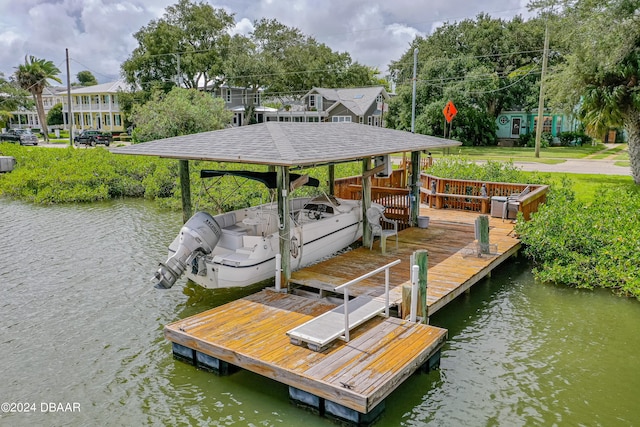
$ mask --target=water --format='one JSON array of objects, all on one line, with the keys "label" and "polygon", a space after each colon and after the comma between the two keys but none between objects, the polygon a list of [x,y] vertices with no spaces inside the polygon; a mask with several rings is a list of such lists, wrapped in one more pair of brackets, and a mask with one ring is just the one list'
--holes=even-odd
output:
[{"label": "water", "polygon": [[[101,204],[41,207],[0,199],[0,351],[1,365],[0,402],[27,403],[32,413],[0,413],[0,426],[114,426],[133,425],[330,426],[335,424],[290,405],[286,386],[243,370],[229,377],[218,377],[173,360],[170,345],[162,336],[163,325],[251,293],[257,289],[210,291],[181,281],[169,291],[155,290],[148,281],[181,224],[181,214],[164,212],[145,201],[121,201]],[[640,423],[640,333],[640,304],[601,292],[589,292],[536,284],[528,272],[528,264],[513,261],[432,318],[432,324],[449,329],[449,338],[442,352],[441,370],[413,376],[387,399],[387,410],[377,426],[444,426],[543,425],[626,426]],[[78,404],[80,412],[43,412],[51,403]]]}]

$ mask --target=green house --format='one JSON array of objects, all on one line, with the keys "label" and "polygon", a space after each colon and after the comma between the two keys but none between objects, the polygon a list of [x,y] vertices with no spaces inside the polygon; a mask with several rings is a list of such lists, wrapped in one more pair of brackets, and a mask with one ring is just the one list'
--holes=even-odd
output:
[{"label": "green house", "polygon": [[[496,120],[497,130],[497,136],[499,140],[514,139],[518,139],[520,135],[524,135],[535,132],[538,118],[536,114],[520,111],[504,111],[498,115]],[[576,130],[578,123],[576,120],[562,114],[555,114],[545,113],[543,120],[543,133],[551,133],[555,138],[561,133]]]}]

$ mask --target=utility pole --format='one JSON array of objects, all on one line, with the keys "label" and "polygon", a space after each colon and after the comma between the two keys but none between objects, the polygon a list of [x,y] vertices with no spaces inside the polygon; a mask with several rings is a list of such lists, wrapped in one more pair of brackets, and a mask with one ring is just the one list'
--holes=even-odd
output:
[{"label": "utility pole", "polygon": [[70,83],[70,76],[69,57],[68,48],[66,48],[66,61],[67,83],[67,95],[68,113],[69,135],[69,142],[70,146],[73,146],[73,137],[74,121],[72,109],[70,89],[71,88]]},{"label": "utility pole", "polygon": [[415,48],[414,51],[413,77],[412,94],[412,109],[411,128],[411,132],[415,134],[415,120],[416,98],[416,94],[417,72],[417,64],[418,48]]},{"label": "utility pole", "polygon": [[546,72],[548,56],[549,43],[548,24],[545,27],[545,34],[542,67],[540,85],[539,99],[538,112],[538,116],[536,129],[535,148],[535,157],[538,158],[540,157],[540,145],[543,126],[544,100],[544,84]]}]

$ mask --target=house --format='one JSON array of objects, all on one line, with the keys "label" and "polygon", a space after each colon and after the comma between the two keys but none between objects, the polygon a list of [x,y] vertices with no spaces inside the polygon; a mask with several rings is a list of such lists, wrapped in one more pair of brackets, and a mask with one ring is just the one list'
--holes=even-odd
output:
[{"label": "house", "polygon": [[[74,129],[78,130],[89,129],[95,129],[113,132],[123,132],[125,131],[123,118],[118,101],[119,92],[129,90],[128,86],[122,79],[118,81],[83,87],[72,88],[70,92],[71,96],[71,110],[73,114]],[[63,101],[63,106],[64,126],[68,129],[69,121],[69,110],[66,95]]]},{"label": "house", "polygon": [[[520,135],[527,135],[535,132],[537,124],[538,117],[537,113],[526,112],[522,111],[504,111],[498,115],[496,120],[498,140],[503,141],[519,139]],[[577,121],[565,115],[545,112],[542,127],[543,133],[550,133],[554,138],[559,136],[562,132],[575,131],[578,125]]]},{"label": "house", "polygon": [[[113,82],[83,87],[72,87],[70,92],[71,98],[71,109],[74,119],[74,130],[79,131],[85,129],[99,129],[114,132],[124,132],[123,119],[118,102],[118,92],[129,90],[123,79]],[[45,114],[49,112],[53,106],[59,103],[63,104],[63,117],[64,121],[63,128],[69,129],[69,119],[68,96],[66,87],[45,87],[43,91],[43,103]],[[30,110],[15,111],[9,125],[10,127],[31,128],[41,128],[35,107]]]},{"label": "house", "polygon": [[386,103],[390,98],[383,86],[371,87],[337,89],[323,88],[314,88],[304,95],[301,104],[293,104],[282,110],[266,113],[266,121],[301,122],[353,122],[375,126],[383,126],[383,113],[387,110]]},{"label": "house", "polygon": [[[35,106],[30,110],[22,109],[12,112],[13,117],[9,120],[8,125],[9,128],[34,128],[39,129],[41,126]],[[56,87],[48,86],[43,89],[42,97],[45,116],[57,103],[62,103],[64,98],[66,95],[66,87]]]}]

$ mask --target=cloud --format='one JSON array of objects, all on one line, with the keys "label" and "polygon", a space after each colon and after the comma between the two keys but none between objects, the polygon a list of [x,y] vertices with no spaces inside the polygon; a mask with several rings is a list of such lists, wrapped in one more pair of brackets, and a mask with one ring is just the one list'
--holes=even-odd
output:
[{"label": "cloud", "polygon": [[[507,18],[517,14],[526,14],[526,0],[489,0],[481,2],[470,0],[325,0],[321,2],[306,0],[191,0],[195,2],[204,1],[235,14],[236,24],[233,33],[248,34],[253,28],[253,22],[262,18],[275,19],[288,26],[295,27],[336,51],[348,52],[355,61],[384,70],[390,62],[398,59],[409,49],[409,45],[415,37],[428,35],[443,22],[475,17],[481,11],[487,11],[493,16]],[[66,80],[65,48],[70,49],[72,82],[79,71],[90,70],[101,83],[114,80],[120,76],[120,66],[138,45],[132,34],[164,14],[167,6],[177,4],[177,0],[0,0],[0,70],[9,76],[24,60],[25,54],[50,60],[62,70],[61,79]]]}]

